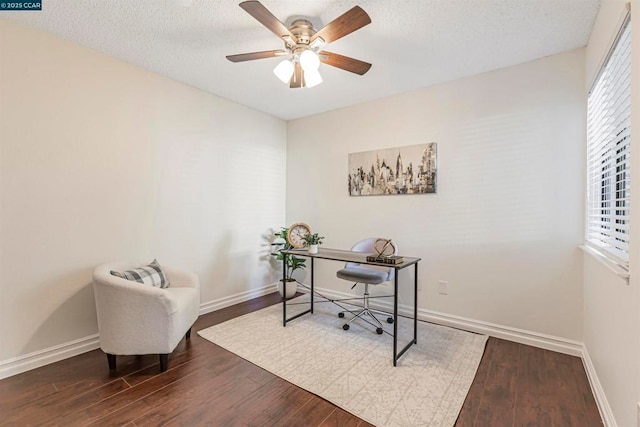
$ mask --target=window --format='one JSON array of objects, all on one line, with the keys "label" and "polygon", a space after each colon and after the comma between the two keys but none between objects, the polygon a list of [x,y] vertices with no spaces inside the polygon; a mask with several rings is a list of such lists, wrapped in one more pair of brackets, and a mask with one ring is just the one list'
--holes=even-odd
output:
[{"label": "window", "polygon": [[628,265],[629,233],[630,169],[631,82],[631,24],[627,16],[608,56],[588,95],[587,109],[587,184],[586,241],[624,266]]}]

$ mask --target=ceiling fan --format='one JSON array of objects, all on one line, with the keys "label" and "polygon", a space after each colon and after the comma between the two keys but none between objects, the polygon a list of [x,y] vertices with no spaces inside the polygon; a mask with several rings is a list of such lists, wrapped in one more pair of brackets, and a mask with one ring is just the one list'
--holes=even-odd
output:
[{"label": "ceiling fan", "polygon": [[275,67],[274,72],[283,83],[289,83],[290,88],[311,87],[323,82],[318,69],[320,62],[363,76],[371,67],[370,63],[344,56],[324,50],[325,46],[371,23],[369,15],[359,6],[354,7],[337,18],[318,31],[316,31],[308,20],[302,19],[294,20],[289,29],[258,1],[244,1],[238,5],[277,36],[282,39],[285,45],[284,49],[264,51],[225,56],[230,62],[242,62],[252,60],[283,56],[287,57]]}]

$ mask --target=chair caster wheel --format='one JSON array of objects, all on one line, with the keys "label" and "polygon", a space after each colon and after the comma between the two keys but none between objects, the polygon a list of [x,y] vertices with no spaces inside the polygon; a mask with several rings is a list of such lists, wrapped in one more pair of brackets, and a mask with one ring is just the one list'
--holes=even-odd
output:
[{"label": "chair caster wheel", "polygon": [[389,317],[386,319],[387,323],[392,324],[394,321],[393,317]]},{"label": "chair caster wheel", "polygon": [[338,315],[339,318],[344,318],[345,316],[344,312],[339,312]]},{"label": "chair caster wheel", "polygon": [[380,335],[383,334],[383,329],[381,328],[377,328],[376,331],[376,333]]},{"label": "chair caster wheel", "polygon": [[348,324],[344,324],[343,326],[343,330],[345,330],[345,331],[350,329],[350,325]]}]

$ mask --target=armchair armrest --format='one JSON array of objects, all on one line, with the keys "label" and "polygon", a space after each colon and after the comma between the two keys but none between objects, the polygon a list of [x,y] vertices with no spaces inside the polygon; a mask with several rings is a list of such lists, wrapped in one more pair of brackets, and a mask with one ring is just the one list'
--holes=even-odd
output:
[{"label": "armchair armrest", "polygon": [[167,276],[169,280],[171,287],[189,287],[198,289],[200,288],[199,279],[197,275],[193,273],[185,271],[163,266],[162,268]]},{"label": "armchair armrest", "polygon": [[[116,277],[111,275],[108,279],[101,278],[94,274],[93,282],[94,284],[94,291],[105,297],[105,300],[100,300],[99,304],[107,306],[116,303],[122,303],[125,299],[130,302],[137,301],[143,302],[149,306],[155,306],[157,309],[169,314],[176,311],[177,307],[168,294],[162,289]],[[132,306],[135,304],[127,304],[127,306]]]}]

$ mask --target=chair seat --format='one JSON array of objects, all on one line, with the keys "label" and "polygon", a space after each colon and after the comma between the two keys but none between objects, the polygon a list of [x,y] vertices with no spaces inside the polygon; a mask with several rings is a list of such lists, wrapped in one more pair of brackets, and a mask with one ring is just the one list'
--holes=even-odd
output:
[{"label": "chair seat", "polygon": [[368,268],[357,266],[351,266],[340,270],[336,273],[339,278],[350,281],[377,285],[388,280],[388,273],[374,270]]}]

